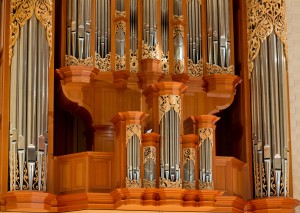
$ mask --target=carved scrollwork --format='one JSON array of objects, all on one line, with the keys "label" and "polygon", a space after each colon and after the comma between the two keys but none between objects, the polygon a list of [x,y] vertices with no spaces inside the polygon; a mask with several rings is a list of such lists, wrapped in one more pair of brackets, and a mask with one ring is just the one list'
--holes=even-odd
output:
[{"label": "carved scrollwork", "polygon": [[116,54],[115,57],[116,55],[116,62],[115,67],[116,71],[121,70],[125,70],[126,68],[126,58],[125,54],[122,58],[120,55]]},{"label": "carved scrollwork", "polygon": [[251,77],[251,73],[253,69],[253,62],[259,52],[260,48],[261,42],[267,38],[272,32],[274,30],[275,33],[283,43],[285,47],[286,58],[287,56],[287,42],[286,19],[286,5],[285,0],[259,0],[261,1],[253,0],[248,0],[248,27],[247,25],[248,31],[248,43],[249,53],[248,57],[249,77]]},{"label": "carved scrollwork", "polygon": [[199,190],[203,189],[210,190],[214,189],[214,187],[213,182],[201,182],[199,179]]},{"label": "carved scrollwork", "polygon": [[159,52],[158,45],[152,46],[148,46],[147,43],[143,42],[142,55],[142,59],[158,59],[159,57],[158,50]]},{"label": "carved scrollwork", "polygon": [[165,114],[167,112],[172,108],[177,112],[179,117],[180,117],[181,113],[181,97],[177,95],[163,95],[159,97],[160,115],[160,120],[159,120],[160,122],[162,118]]},{"label": "carved scrollwork", "polygon": [[203,76],[203,63],[202,59],[200,60],[195,64],[193,62],[190,58],[188,61],[188,74],[189,76],[198,77]]},{"label": "carved scrollwork", "polygon": [[117,11],[116,9],[115,14],[116,18],[125,17],[126,17],[126,11]]},{"label": "carved scrollwork", "polygon": [[232,65],[228,67],[221,67],[217,65],[213,64],[211,64],[207,63],[206,65],[207,69],[207,73],[208,75],[215,74],[229,74],[234,75],[234,66]]},{"label": "carved scrollwork", "polygon": [[155,188],[156,186],[156,180],[151,181],[144,179],[143,180],[143,187],[146,188]]},{"label": "carved scrollwork", "polygon": [[137,73],[138,71],[138,51],[137,49],[134,53],[131,49],[130,51],[130,72]]},{"label": "carved scrollwork", "polygon": [[185,165],[188,161],[192,161],[195,165],[195,153],[196,153],[194,148],[184,148],[183,151],[183,165]]},{"label": "carved scrollwork", "polygon": [[124,32],[125,35],[126,33],[126,23],[123,21],[118,21],[117,23],[116,21],[115,29],[116,27],[116,32],[120,30]]},{"label": "carved scrollwork", "polygon": [[162,178],[160,178],[159,185],[160,188],[182,188],[182,181],[181,179],[177,181],[173,182],[169,180]]},{"label": "carved scrollwork", "polygon": [[142,187],[141,184],[141,179],[137,180],[129,180],[126,176],[126,188],[141,188]]},{"label": "carved scrollwork", "polygon": [[213,145],[213,129],[211,128],[199,128],[198,130],[199,140],[199,144],[198,142],[199,148],[207,138],[208,140],[209,138],[209,142],[210,140],[212,147]]},{"label": "carved scrollwork", "polygon": [[66,54],[65,59],[66,66],[93,66],[93,59],[94,58],[90,57],[83,59],[78,59],[75,57],[71,55],[67,55]]},{"label": "carved scrollwork", "polygon": [[105,58],[101,58],[101,57],[97,52],[95,55],[95,66],[101,71],[105,72],[109,72],[111,70],[110,55],[111,54],[107,54]]},{"label": "carved scrollwork", "polygon": [[184,37],[184,27],[181,25],[175,25],[173,29],[173,37],[174,39],[177,35],[181,35],[183,39]]},{"label": "carved scrollwork", "polygon": [[164,74],[168,74],[169,72],[169,52],[165,53],[167,54],[162,53],[162,59],[161,57],[162,65],[162,71]]},{"label": "carved scrollwork", "polygon": [[50,0],[11,0],[10,3],[10,30],[9,53],[9,61],[10,63],[13,55],[13,47],[18,39],[20,28],[31,18],[34,13],[45,29],[48,43],[50,51],[48,52],[50,53],[49,57],[51,58],[52,54],[52,1]]},{"label": "carved scrollwork", "polygon": [[175,22],[180,21],[178,22],[183,22],[183,16],[181,15],[182,16],[174,15],[174,17],[173,17]]},{"label": "carved scrollwork", "polygon": [[194,180],[193,182],[183,181],[183,188],[188,190],[192,190],[196,189],[196,183]]},{"label": "carved scrollwork", "polygon": [[143,148],[143,155],[144,153],[143,164],[145,164],[148,160],[152,159],[155,164],[156,160],[156,148],[153,146],[147,146]]},{"label": "carved scrollwork", "polygon": [[139,139],[139,140],[141,144],[141,125],[137,124],[130,124],[126,125],[126,146],[127,144],[131,139],[132,136],[136,135]]},{"label": "carved scrollwork", "polygon": [[174,71],[176,74],[180,74],[184,72],[184,61],[183,59],[181,60],[175,60],[174,63]]}]

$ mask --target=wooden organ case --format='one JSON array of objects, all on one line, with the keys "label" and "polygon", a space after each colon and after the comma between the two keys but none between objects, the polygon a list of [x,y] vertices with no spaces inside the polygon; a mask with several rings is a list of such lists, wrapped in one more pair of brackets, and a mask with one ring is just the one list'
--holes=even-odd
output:
[{"label": "wooden organ case", "polygon": [[[21,33],[8,45],[2,42],[0,47],[6,52],[13,51],[15,55],[9,57],[9,64],[1,61],[1,78],[10,81],[9,90],[5,89],[8,82],[1,81],[0,88],[5,105],[0,107],[0,136],[10,138],[8,145],[0,144],[1,154],[6,147],[9,152],[1,156],[1,160],[9,159],[9,165],[0,164],[0,168],[9,170],[9,178],[2,174],[0,181],[7,184],[0,193],[1,210],[73,211],[86,210],[120,210],[202,212],[257,212],[286,210],[292,212],[298,202],[288,196],[289,186],[288,177],[278,180],[289,170],[286,161],[288,153],[287,142],[285,144],[284,169],[279,171],[278,153],[274,150],[275,172],[270,175],[268,182],[275,174],[277,195],[270,194],[271,181],[268,185],[268,196],[263,196],[261,187],[265,184],[257,179],[263,170],[261,154],[254,129],[260,131],[262,126],[257,127],[256,107],[259,99],[258,69],[263,63],[254,68],[253,80],[249,80],[249,61],[259,63],[255,57],[250,58],[247,49],[247,3],[239,0],[50,0],[44,1],[28,0],[31,13],[25,20],[15,18]],[[2,11],[13,8],[12,13],[17,14],[26,7],[17,3],[0,0]],[[37,56],[26,56],[27,60],[22,58],[27,44],[29,48],[27,54]],[[287,123],[288,114],[286,110],[280,119]],[[40,14],[48,14],[49,21],[44,20]],[[284,129],[282,137],[288,138],[288,130]],[[19,59],[30,65],[19,66]],[[279,193],[281,183],[287,184],[282,188],[283,194]],[[252,197],[270,197],[275,197],[256,200]],[[11,70],[9,75],[3,74],[5,69]],[[36,47],[32,44],[35,39],[39,40]],[[47,12],[39,13],[38,7]],[[19,75],[17,70],[29,76]],[[4,129],[9,131],[9,136],[4,133]],[[10,32],[8,28],[2,27],[4,31]],[[272,172],[271,164],[266,164]],[[1,39],[8,39],[4,34]],[[283,58],[283,48],[280,53]]]}]

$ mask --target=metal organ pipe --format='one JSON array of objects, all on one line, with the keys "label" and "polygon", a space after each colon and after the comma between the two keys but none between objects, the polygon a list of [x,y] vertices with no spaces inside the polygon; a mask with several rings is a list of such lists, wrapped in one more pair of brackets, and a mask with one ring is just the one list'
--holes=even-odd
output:
[{"label": "metal organ pipe", "polygon": [[[288,185],[287,181],[288,177],[288,161],[287,157],[288,153],[287,114],[287,109],[286,105],[287,101],[286,74],[286,66],[283,43],[278,38],[273,31],[270,36],[268,36],[266,40],[262,42],[259,54],[255,60],[254,69],[251,77],[252,127],[253,134],[252,136],[254,151],[254,171],[255,179],[261,181],[256,183],[255,191],[256,197],[275,196],[288,196]],[[264,191],[263,184],[267,185]],[[265,178],[265,183],[261,182]]]},{"label": "metal organ pipe", "polygon": [[168,53],[169,47],[168,40],[169,42],[168,36],[169,38],[169,21],[168,4],[168,0],[161,0],[161,28],[162,34],[161,32],[162,42],[162,50],[165,55]]},{"label": "metal organ pipe", "polygon": [[202,44],[201,27],[201,5],[199,1],[197,0],[190,0],[188,1],[187,12],[188,16],[187,20],[188,32],[187,38],[188,40],[188,56],[193,62],[195,65],[202,57],[202,47],[201,42]]},{"label": "metal organ pipe", "polygon": [[230,28],[229,13],[230,15],[229,6],[229,0],[207,0],[207,40],[208,62],[210,64],[214,64],[223,67],[230,67],[230,50],[231,46],[230,37]]},{"label": "metal organ pipe", "polygon": [[75,57],[80,59],[84,59],[90,56],[90,44],[91,22],[91,0],[68,0],[67,3],[67,49],[67,56],[71,55]]},{"label": "metal organ pipe", "polygon": [[[11,88],[10,103],[10,121],[11,125],[10,130],[11,134],[10,149],[10,171],[10,190],[46,190],[46,175],[47,165],[46,161],[47,157],[47,147],[44,139],[47,132],[48,100],[47,91],[48,93],[48,80],[49,50],[46,33],[44,28],[34,15],[20,29],[20,33],[17,41],[14,47],[14,54],[12,59],[11,72],[11,84],[15,88]],[[17,160],[18,162],[19,171],[15,171]],[[37,179],[34,178],[37,172]],[[15,74],[18,70],[18,75]],[[17,178],[20,181],[16,182]],[[42,174],[44,178],[42,181]],[[27,181],[24,181],[26,177]]]},{"label": "metal organ pipe", "polygon": [[149,46],[156,46],[157,44],[157,31],[156,10],[157,6],[156,5],[157,1],[155,0],[143,0],[143,41]]}]

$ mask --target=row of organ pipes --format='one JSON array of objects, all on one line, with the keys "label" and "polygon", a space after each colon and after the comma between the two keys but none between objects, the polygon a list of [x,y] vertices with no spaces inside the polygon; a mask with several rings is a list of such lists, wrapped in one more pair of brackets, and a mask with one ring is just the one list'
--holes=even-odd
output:
[{"label": "row of organ pipes", "polygon": [[[231,42],[230,37],[231,32],[230,9],[231,0],[208,0],[204,1],[196,0],[188,0],[187,4],[183,4],[182,0],[173,0],[173,8],[170,8],[170,2],[167,0],[160,0],[160,19],[158,22],[158,1],[154,0],[145,0],[141,1],[133,0],[129,0],[130,6],[129,16],[125,13],[126,0],[116,0],[115,5],[115,11],[112,11],[110,0],[67,0],[67,40],[66,55],[75,57],[79,59],[84,59],[91,56],[91,49],[95,49],[96,57],[105,58],[111,51],[111,30],[116,22],[111,20],[111,14],[119,12],[123,13],[129,19],[128,23],[130,30],[128,37],[130,41],[130,51],[134,53],[138,50],[138,29],[140,25],[142,29],[142,43],[154,51],[159,44],[162,58],[169,54],[170,36],[169,31],[172,26],[174,27],[173,32],[174,57],[175,61],[180,61],[184,59],[185,46],[187,46],[187,57],[195,64],[202,60],[204,49],[207,53],[207,62],[224,68],[232,65],[231,58]],[[116,54],[122,57],[125,53],[125,41],[127,36],[124,31],[120,32],[116,30]],[[183,9],[187,11],[185,20],[177,25],[177,27],[187,28],[185,36],[182,32],[177,32],[176,27],[169,23],[179,17],[183,20]],[[202,44],[202,33],[207,33],[207,45]],[[95,33],[95,47],[91,48],[91,34]],[[91,7],[95,2],[95,21],[93,21],[91,16],[93,7]],[[203,29],[202,16],[206,16],[207,24],[206,22],[207,29]],[[142,16],[142,20],[138,20],[139,4],[141,4]],[[95,23],[95,32],[92,32],[91,23]],[[172,10],[173,18],[170,19],[170,10]],[[207,7],[202,7],[203,1]],[[160,31],[157,30],[160,26]]]},{"label": "row of organ pipes", "polygon": [[9,158],[10,180],[10,190],[46,190],[47,162],[47,133],[48,111],[48,82],[49,48],[45,30],[34,14],[20,29],[20,33],[16,42],[13,48],[13,55],[11,63],[10,88],[10,143]]},{"label": "row of organ pipes", "polygon": [[252,120],[252,131],[253,157],[255,184],[255,197],[280,196],[288,196],[289,192],[288,185],[288,166],[288,156],[289,151],[288,146],[289,142],[288,131],[288,110],[287,105],[288,101],[287,96],[287,85],[286,62],[284,46],[280,39],[272,32],[261,44],[260,50],[254,62],[254,68],[251,77],[251,98]]}]

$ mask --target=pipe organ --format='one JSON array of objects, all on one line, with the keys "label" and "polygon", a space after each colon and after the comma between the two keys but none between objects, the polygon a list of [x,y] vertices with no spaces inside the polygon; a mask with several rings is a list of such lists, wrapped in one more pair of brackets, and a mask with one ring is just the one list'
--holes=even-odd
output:
[{"label": "pipe organ", "polygon": [[[232,4],[232,0],[190,0],[186,1],[176,0],[171,2],[166,0],[157,1],[153,0],[130,0],[128,9],[125,0],[117,0],[113,3],[109,0],[102,1],[98,0],[81,1],[77,0],[68,0],[67,4],[66,55],[66,65],[80,65],[95,66],[104,72],[126,70],[130,72],[138,72],[139,63],[146,59],[154,59],[160,61],[159,73],[181,74],[185,72],[188,76],[195,77],[203,76],[203,70],[207,69],[206,74],[234,74],[233,63],[233,47]],[[139,11],[142,15],[139,18]]]},{"label": "pipe organ", "polygon": [[[49,58],[51,55],[51,21],[44,19],[47,18],[51,20],[51,1],[47,2],[37,2],[31,5],[31,10],[24,12],[22,9],[26,3],[19,5],[12,2],[11,6],[14,12],[11,17],[15,20],[11,26],[12,29],[11,34],[14,39],[10,44],[12,56],[10,60],[10,113],[9,120],[10,126],[9,161],[10,191],[21,190],[37,190],[46,191],[47,173],[48,126],[48,80]],[[22,15],[26,15],[26,19],[19,19]],[[45,11],[45,7],[49,9]]]},{"label": "pipe organ", "polygon": [[286,62],[283,44],[276,35],[272,32],[265,41],[262,42],[259,53],[254,62],[254,68],[251,77],[251,98],[252,120],[253,161],[254,167],[256,197],[275,196],[288,196],[289,190],[288,186],[289,166],[288,158],[289,148],[288,144],[289,140],[288,133],[288,110],[286,105],[287,101],[287,87]]},{"label": "pipe organ", "polygon": [[[278,3],[278,15],[274,15],[270,13],[271,9],[265,6],[265,4],[253,1],[249,1],[249,6],[248,10],[249,18],[248,22],[249,36],[249,65],[250,69],[249,72],[251,92],[251,108],[253,159],[253,167],[255,194],[256,198],[275,196],[289,196],[289,173],[289,131],[287,78],[286,45],[285,2]],[[256,14],[258,10],[262,12],[259,18],[251,14]],[[275,22],[271,21],[275,16],[279,19]],[[257,27],[263,23],[263,28]],[[272,0],[267,4],[274,4]],[[270,21],[264,22],[268,19]]]},{"label": "pipe organ", "polygon": [[[17,211],[33,207],[35,211],[78,211],[88,209],[108,209],[120,211],[145,210],[174,211],[206,211],[227,212],[238,211],[257,212],[271,209],[280,211],[286,208],[292,210],[299,202],[289,197],[292,193],[290,152],[286,40],[284,1],[266,0],[236,0],[89,0],[0,0],[0,166],[0,171],[9,171],[0,173],[0,210]],[[82,122],[84,130],[74,123],[74,116]],[[248,15],[248,26],[244,26]],[[56,29],[51,28],[54,20]],[[51,15],[54,9],[57,16]],[[240,89],[235,89],[240,82]],[[52,39],[54,31],[56,39]]]}]

